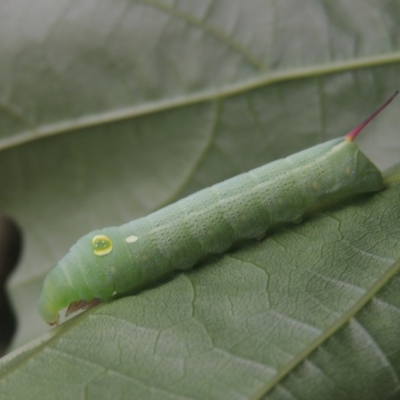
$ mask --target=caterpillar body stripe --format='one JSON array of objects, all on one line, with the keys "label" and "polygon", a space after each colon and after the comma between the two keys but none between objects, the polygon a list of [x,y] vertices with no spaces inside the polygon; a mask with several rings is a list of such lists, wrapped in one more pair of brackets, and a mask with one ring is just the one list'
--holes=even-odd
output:
[{"label": "caterpillar body stripe", "polygon": [[80,239],[45,279],[38,305],[39,314],[49,325],[58,324],[60,310],[68,307],[67,313],[96,304],[102,300],[110,299],[115,293],[122,293],[156,279],[171,271],[189,269],[206,256],[215,253],[222,253],[239,241],[260,236],[282,224],[301,219],[303,215],[332,202],[357,194],[379,191],[384,188],[382,174],[370,160],[358,149],[353,140],[362,128],[396,96],[397,91],[391,98],[361,124],[343,138],[335,139],[268,164],[209,187],[149,215],[118,227],[111,227],[91,232]]}]

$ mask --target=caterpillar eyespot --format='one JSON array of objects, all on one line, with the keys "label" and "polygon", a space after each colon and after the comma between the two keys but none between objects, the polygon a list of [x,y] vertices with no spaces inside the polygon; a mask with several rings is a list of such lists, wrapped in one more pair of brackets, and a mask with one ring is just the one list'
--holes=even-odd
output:
[{"label": "caterpillar eyespot", "polygon": [[104,235],[95,235],[92,240],[93,249],[93,253],[98,256],[103,256],[108,254],[112,252],[113,248],[112,242],[111,239]]},{"label": "caterpillar eyespot", "polygon": [[261,238],[277,226],[289,222],[300,223],[304,215],[335,200],[341,200],[356,194],[379,191],[384,188],[382,174],[375,166],[358,148],[353,141],[359,132],[385,107],[391,102],[398,92],[395,92],[389,99],[362,123],[343,138],[335,139],[258,168],[207,188],[149,215],[118,227],[112,227],[92,232],[82,237],[46,276],[38,305],[38,312],[49,325],[58,324],[60,310],[68,307],[67,314],[83,308],[92,307],[100,301],[110,299],[114,294],[122,293],[156,279],[173,270],[188,270],[207,255],[213,253],[219,254],[227,250],[234,244],[244,239]]}]

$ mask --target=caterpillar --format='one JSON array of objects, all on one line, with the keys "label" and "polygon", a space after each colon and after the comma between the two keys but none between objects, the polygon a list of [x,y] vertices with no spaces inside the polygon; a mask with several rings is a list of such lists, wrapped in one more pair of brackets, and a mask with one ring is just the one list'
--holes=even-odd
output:
[{"label": "caterpillar", "polygon": [[236,243],[248,239],[259,237],[283,224],[301,220],[304,215],[331,203],[357,194],[379,191],[384,188],[383,177],[378,168],[361,152],[353,141],[359,132],[382,110],[393,100],[398,91],[364,121],[343,138],[334,139],[282,159],[275,161],[202,190],[148,215],[118,227],[111,227],[94,231],[82,237],[46,276],[38,305],[38,313],[50,325],[59,324],[59,311],[67,307],[66,315],[78,310],[94,306],[98,303],[157,279],[172,271],[190,269],[207,255],[223,253]]}]

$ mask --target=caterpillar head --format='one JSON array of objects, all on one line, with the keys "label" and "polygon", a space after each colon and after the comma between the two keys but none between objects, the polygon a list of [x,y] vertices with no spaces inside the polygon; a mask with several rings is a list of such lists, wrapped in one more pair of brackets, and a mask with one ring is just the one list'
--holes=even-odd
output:
[{"label": "caterpillar head", "polygon": [[68,306],[67,315],[83,308],[89,308],[101,301],[111,298],[114,293],[124,291],[127,285],[133,285],[137,279],[138,271],[134,267],[128,245],[135,240],[135,236],[122,237],[119,229],[113,227],[95,231],[84,236],[73,246],[67,254],[46,277],[38,306],[39,313],[45,321],[51,325],[58,324],[59,320],[59,311]]}]

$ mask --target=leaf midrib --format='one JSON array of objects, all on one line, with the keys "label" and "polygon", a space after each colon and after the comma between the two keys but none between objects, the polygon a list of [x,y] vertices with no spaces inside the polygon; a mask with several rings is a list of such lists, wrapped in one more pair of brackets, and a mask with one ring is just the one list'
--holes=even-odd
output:
[{"label": "leaf midrib", "polygon": [[400,62],[400,52],[392,53],[326,64],[322,65],[268,72],[259,77],[232,84],[223,85],[219,87],[173,98],[158,100],[107,112],[103,112],[57,123],[44,125],[0,140],[0,151],[22,145],[51,136],[63,134],[83,129],[139,117],[181,107],[230,97],[265,86],[280,82],[326,75],[335,73],[396,63]]}]

